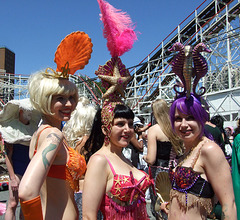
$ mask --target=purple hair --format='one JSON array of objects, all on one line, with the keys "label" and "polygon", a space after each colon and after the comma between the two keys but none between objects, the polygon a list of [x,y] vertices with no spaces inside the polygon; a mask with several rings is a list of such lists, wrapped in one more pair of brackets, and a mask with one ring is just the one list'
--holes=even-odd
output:
[{"label": "purple hair", "polygon": [[201,136],[203,136],[204,132],[207,137],[209,137],[209,135],[205,133],[204,125],[205,125],[206,121],[209,121],[209,115],[206,111],[202,106],[201,104],[201,100],[198,96],[198,98],[192,94],[191,94],[189,98],[187,100],[186,96],[182,96],[176,99],[172,104],[170,108],[170,117],[172,128],[174,129],[175,114],[175,110],[177,109],[182,113],[186,115],[192,115],[196,121],[200,123],[201,127],[202,127]]}]

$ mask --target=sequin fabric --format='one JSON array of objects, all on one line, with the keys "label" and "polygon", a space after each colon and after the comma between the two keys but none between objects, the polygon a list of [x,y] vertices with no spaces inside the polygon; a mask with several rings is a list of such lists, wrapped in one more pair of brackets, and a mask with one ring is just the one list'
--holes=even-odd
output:
[{"label": "sequin fabric", "polygon": [[169,168],[169,177],[172,184],[172,189],[170,193],[170,200],[172,201],[173,198],[176,198],[181,208],[185,211],[190,208],[198,205],[204,208],[209,215],[212,209],[212,200],[214,193],[210,183],[201,177],[199,173],[193,170],[193,168],[200,154],[202,146],[201,146],[198,151],[190,167],[181,166],[181,162],[175,169],[174,171],[172,167]]},{"label": "sequin fabric", "polygon": [[85,158],[76,151],[68,146],[66,141],[64,137],[64,141],[63,142],[65,146],[68,150],[69,155],[69,159],[66,165],[67,169],[66,175],[66,179],[69,183],[71,187],[75,192],[78,191],[79,191],[79,181],[81,176],[85,173],[86,169],[86,163]]},{"label": "sequin fabric", "polygon": [[174,182],[174,188],[175,188],[180,191],[183,192],[187,191],[189,189],[193,186],[200,175],[200,174],[194,171],[190,168],[189,167],[185,167],[177,166],[175,172],[170,168],[169,172],[169,176],[172,183]]},{"label": "sequin fabric", "polygon": [[136,180],[133,176],[132,172],[130,172],[130,175],[121,175],[116,173],[109,160],[107,159],[112,171],[114,176],[113,185],[110,191],[106,193],[102,201],[100,209],[103,214],[104,219],[127,219],[132,220],[139,219],[149,219],[147,215],[145,197],[145,193],[147,189],[152,183],[152,182],[148,175],[144,172],[144,176],[140,180]]},{"label": "sequin fabric", "polygon": [[123,104],[123,100],[122,102],[120,95],[124,98],[125,97],[124,92],[131,77],[129,72],[124,65],[119,57],[113,57],[102,66],[100,65],[98,69],[95,73],[101,80],[102,81],[102,85],[106,90],[105,94],[103,96],[104,101],[102,111],[101,113],[102,123],[107,129],[109,133],[108,135],[110,136],[113,118],[114,118],[114,112],[115,106],[119,104]]}]

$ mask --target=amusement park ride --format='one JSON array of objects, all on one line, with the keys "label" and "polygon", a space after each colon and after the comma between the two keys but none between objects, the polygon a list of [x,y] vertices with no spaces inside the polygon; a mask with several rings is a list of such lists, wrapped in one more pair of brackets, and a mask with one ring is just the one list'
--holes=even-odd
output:
[{"label": "amusement park ride", "polygon": [[[175,96],[173,87],[178,79],[171,69],[171,64],[173,56],[177,54],[169,51],[174,43],[179,42],[185,45],[190,45],[193,47],[202,41],[211,51],[211,53],[201,53],[206,58],[208,65],[208,73],[200,82],[201,85],[205,86],[207,90],[204,96],[210,107],[210,116],[219,114],[224,117],[226,124],[237,120],[240,116],[240,0],[206,0],[197,8],[183,21],[144,59],[137,65],[128,69],[133,77],[126,90],[127,104],[138,114],[149,116],[151,112],[150,106],[152,101],[157,98],[161,98],[171,102]],[[27,97],[27,84],[28,76],[16,75],[4,73],[0,73],[0,107],[9,100],[18,97]],[[89,97],[99,105],[101,101],[102,92],[98,83],[94,79],[90,79],[86,76],[74,75],[69,78],[76,83],[79,89],[80,95],[84,95]]]}]

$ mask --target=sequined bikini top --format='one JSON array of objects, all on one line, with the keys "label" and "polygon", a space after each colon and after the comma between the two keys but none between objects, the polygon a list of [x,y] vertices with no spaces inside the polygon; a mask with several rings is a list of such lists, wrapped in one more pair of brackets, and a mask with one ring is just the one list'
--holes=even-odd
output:
[{"label": "sequined bikini top", "polygon": [[[63,144],[64,146],[67,150],[69,154],[69,158],[66,164],[58,165],[52,164],[47,175],[49,177],[60,179],[63,179],[68,181],[71,187],[74,191],[78,191],[79,189],[79,180],[81,176],[85,173],[86,169],[86,162],[83,156],[81,155],[76,151],[70,147],[69,146],[64,136],[63,140]],[[44,130],[51,127],[52,126],[47,126],[41,130],[38,135],[35,147],[34,155],[36,154],[37,150],[38,143],[40,135],[42,132]]]},{"label": "sequined bikini top", "polygon": [[145,192],[148,187],[152,184],[152,182],[147,174],[143,171],[144,175],[139,181],[134,178],[132,173],[130,170],[130,176],[126,175],[116,174],[116,173],[112,165],[108,159],[109,158],[106,158],[108,162],[112,172],[114,176],[113,185],[109,193],[108,194],[111,198],[115,198],[125,202],[128,201],[131,203],[138,197],[146,198],[145,197]]},{"label": "sequined bikini top", "polygon": [[210,183],[206,180],[202,178],[200,173],[193,170],[193,169],[200,154],[202,146],[201,148],[200,146],[199,150],[190,167],[181,166],[181,162],[173,171],[173,167],[169,167],[169,177],[171,181],[173,189],[186,194],[187,197],[187,193],[190,193],[200,197],[207,198],[211,198],[214,196],[214,192],[212,187]]}]

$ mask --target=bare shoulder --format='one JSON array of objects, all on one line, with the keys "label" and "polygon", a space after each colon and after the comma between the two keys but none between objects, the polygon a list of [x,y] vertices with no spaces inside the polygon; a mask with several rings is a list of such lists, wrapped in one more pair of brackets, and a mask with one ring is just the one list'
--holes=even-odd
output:
[{"label": "bare shoulder", "polygon": [[203,144],[203,145],[201,149],[201,156],[209,162],[212,161],[212,162],[215,161],[219,161],[217,160],[221,161],[226,158],[225,157],[224,154],[221,148],[213,141],[210,141],[210,140]]},{"label": "bare shoulder", "polygon": [[[37,138],[35,143],[33,144],[37,144],[38,147],[37,148],[39,149],[48,147],[50,143],[59,146],[63,139],[63,135],[61,131],[58,128],[54,127],[50,127],[45,129],[44,128],[40,128],[38,133],[37,136],[34,137]],[[38,135],[40,135],[39,138],[38,140]],[[39,133],[40,132],[42,133]]]},{"label": "bare shoulder", "polygon": [[159,135],[159,134],[163,133],[162,130],[158,124],[155,124],[155,125],[149,128],[149,130],[148,134],[151,133],[155,135]]},{"label": "bare shoulder", "polygon": [[43,140],[46,138],[48,138],[55,137],[60,139],[60,141],[63,137],[63,134],[58,128],[54,127],[49,127],[45,129],[43,128],[45,130],[42,130],[40,138]]},{"label": "bare shoulder", "polygon": [[106,167],[107,164],[108,166],[108,163],[104,155],[100,154],[95,154],[97,153],[93,154],[90,158],[89,162],[88,163],[88,167],[91,167],[92,166],[96,168],[97,169],[101,168]]},{"label": "bare shoulder", "polygon": [[148,129],[148,133],[153,132],[155,131],[158,125],[159,124],[156,124],[152,126]]}]

